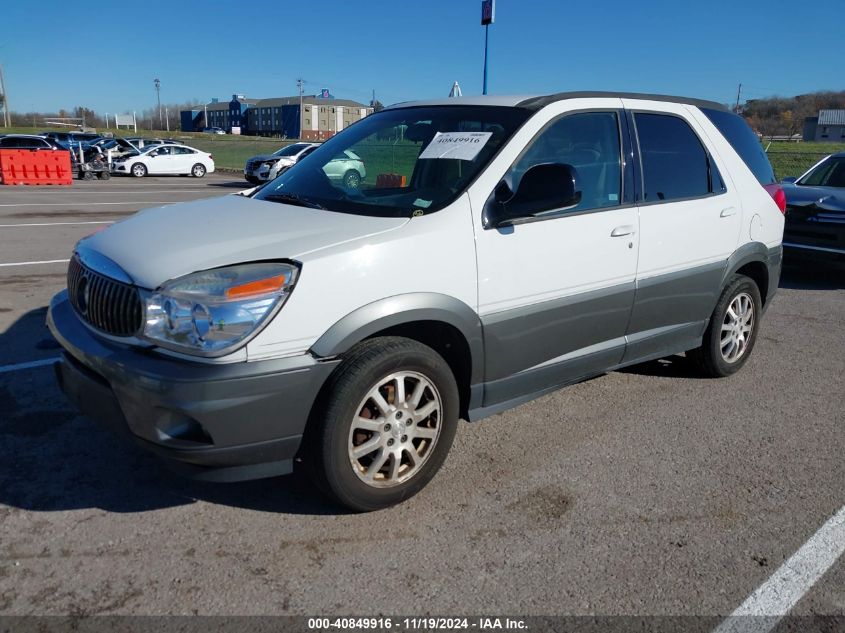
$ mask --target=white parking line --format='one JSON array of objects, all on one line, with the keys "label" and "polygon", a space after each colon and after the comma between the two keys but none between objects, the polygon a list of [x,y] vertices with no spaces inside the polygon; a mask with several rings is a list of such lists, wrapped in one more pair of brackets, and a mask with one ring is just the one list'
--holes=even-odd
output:
[{"label": "white parking line", "polygon": [[0,366],[0,373],[4,373],[21,370],[40,367],[52,364],[60,360],[59,356],[51,358],[35,361],[31,361],[22,363]]},{"label": "white parking line", "polygon": [[715,629],[713,633],[766,633],[774,628],[778,623],[834,564],[845,551],[845,505],[785,562],[726,619]]},{"label": "white parking line", "polygon": [[0,224],[0,228],[21,227],[59,226],[74,225],[108,224],[111,224],[115,221],[84,221],[82,222],[68,222],[46,223],[28,223],[6,224]]},{"label": "white parking line", "polygon": [[48,260],[38,261],[22,262],[4,263],[0,263],[0,267],[11,267],[18,266],[35,265],[44,264],[65,263],[69,261],[69,259],[61,259],[57,260]]}]

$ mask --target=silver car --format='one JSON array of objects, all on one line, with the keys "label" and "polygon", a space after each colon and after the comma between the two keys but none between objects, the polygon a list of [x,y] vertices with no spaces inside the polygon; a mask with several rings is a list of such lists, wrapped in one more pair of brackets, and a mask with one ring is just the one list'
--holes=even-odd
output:
[{"label": "silver car", "polygon": [[278,175],[317,148],[320,143],[294,143],[276,151],[272,154],[255,156],[247,160],[244,169],[244,177],[249,182],[255,184],[274,179]]},{"label": "silver car", "polygon": [[333,158],[323,166],[323,170],[330,179],[335,182],[341,182],[346,188],[353,189],[358,189],[366,176],[365,166],[361,158],[354,152],[350,150],[344,150]]}]

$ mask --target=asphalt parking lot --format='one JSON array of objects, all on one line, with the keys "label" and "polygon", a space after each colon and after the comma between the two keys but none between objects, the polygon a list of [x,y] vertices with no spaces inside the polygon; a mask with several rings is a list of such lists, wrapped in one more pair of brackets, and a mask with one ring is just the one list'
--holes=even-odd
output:
[{"label": "asphalt parking lot", "polygon": [[[789,265],[762,327],[753,356],[742,372],[725,381],[695,378],[681,357],[654,362],[578,384],[477,424],[462,424],[445,467],[423,493],[399,507],[367,515],[347,515],[325,502],[298,476],[230,485],[191,483],[167,472],[154,459],[121,442],[73,411],[55,386],[48,362],[59,354],[44,324],[47,302],[64,284],[66,261],[76,240],[142,208],[231,193],[247,186],[234,175],[214,174],[202,180],[183,178],[117,179],[107,182],[75,182],[73,187],[0,187],[0,614],[473,614],[726,615],[732,613],[845,506],[845,277],[841,269]],[[792,614],[845,615],[845,560],[841,557],[801,592]]]}]

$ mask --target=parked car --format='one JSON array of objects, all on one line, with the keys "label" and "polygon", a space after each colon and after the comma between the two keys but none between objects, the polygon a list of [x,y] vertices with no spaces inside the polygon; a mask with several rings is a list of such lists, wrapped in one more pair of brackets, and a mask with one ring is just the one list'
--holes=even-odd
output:
[{"label": "parked car", "polygon": [[139,153],[139,149],[133,144],[127,140],[122,138],[101,138],[89,144],[88,149],[96,149],[104,153],[111,151],[113,159],[130,154],[134,155]]},{"label": "parked car", "polygon": [[845,151],[825,157],[800,177],[784,179],[783,184],[787,207],[783,246],[795,253],[800,253],[817,257],[841,259],[845,256]]},{"label": "parked car", "polygon": [[143,177],[149,175],[160,175],[169,174],[190,175],[200,178],[215,171],[215,167],[212,155],[184,145],[153,145],[140,150],[138,154],[122,157],[112,163],[112,169],[113,173]]},{"label": "parked car", "polygon": [[288,145],[269,155],[260,155],[252,157],[246,161],[244,169],[244,176],[247,181],[256,184],[276,178],[278,175],[315,150],[321,144],[317,143],[306,143],[302,142]]},{"label": "parked car", "polygon": [[48,150],[67,150],[54,140],[35,135],[17,134],[8,134],[0,138],[0,149],[25,149]]},{"label": "parked car", "polygon": [[225,130],[219,127],[207,127],[202,130],[204,133],[224,135],[227,134]]},{"label": "parked car", "polygon": [[81,142],[83,149],[90,143],[102,137],[99,134],[91,132],[67,131],[49,131],[42,133],[43,137],[51,139],[66,149],[78,149]]},{"label": "parked car", "polygon": [[[478,420],[516,406],[559,387],[624,366],[683,352],[704,376],[725,377],[739,371],[752,353],[764,313],[778,286],[784,218],[771,165],[746,122],[719,104],[684,98],[608,93],[566,93],[535,97],[476,97],[401,104],[374,113],[320,145],[308,158],[248,196],[231,195],[147,210],[78,242],[68,268],[68,289],[53,297],[46,319],[64,352],[56,371],[63,391],[85,412],[136,439],[142,446],[201,477],[231,480],[288,474],[296,461],[337,501],[354,510],[372,510],[400,502],[424,488],[445,461],[460,418]],[[381,167],[372,187],[348,188],[327,176],[325,167],[347,150]],[[736,385],[724,384],[725,398],[739,397]],[[619,396],[620,416],[628,403]]]},{"label": "parked car", "polygon": [[366,171],[365,166],[361,158],[354,152],[350,150],[344,150],[334,157],[323,166],[323,170],[332,182],[340,182],[345,187],[349,189],[356,189],[360,187],[366,175]]},{"label": "parked car", "polygon": [[125,139],[139,149],[144,149],[154,145],[160,145],[164,144],[169,145],[182,145],[183,142],[169,139],[138,137],[130,137]]}]

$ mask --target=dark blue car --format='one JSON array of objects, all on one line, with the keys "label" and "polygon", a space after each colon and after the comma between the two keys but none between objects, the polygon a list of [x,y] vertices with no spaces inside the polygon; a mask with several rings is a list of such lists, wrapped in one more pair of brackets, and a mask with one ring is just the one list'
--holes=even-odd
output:
[{"label": "dark blue car", "polygon": [[827,157],[814,166],[799,178],[787,178],[782,182],[787,204],[786,221],[782,245],[787,249],[814,255],[845,259],[845,151]]}]

